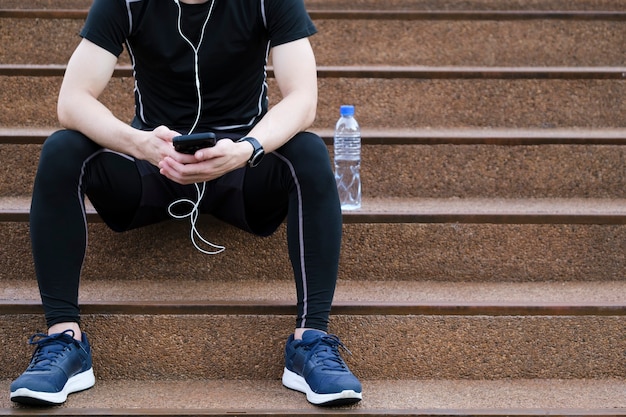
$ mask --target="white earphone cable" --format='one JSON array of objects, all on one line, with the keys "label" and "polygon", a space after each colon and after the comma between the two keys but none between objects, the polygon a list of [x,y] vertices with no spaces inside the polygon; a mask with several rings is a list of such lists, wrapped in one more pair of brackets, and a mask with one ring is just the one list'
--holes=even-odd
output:
[{"label": "white earphone cable", "polygon": [[[201,186],[198,183],[194,184],[197,192],[197,199],[195,202],[189,199],[180,199],[173,202],[168,206],[168,212],[170,216],[176,219],[182,219],[186,217],[190,218],[191,227],[190,232],[190,238],[195,248],[202,253],[210,255],[218,254],[224,251],[226,247],[214,244],[202,237],[196,227],[196,223],[199,215],[199,206],[206,189],[206,184],[204,181]],[[191,209],[186,213],[178,215],[173,212],[173,208],[180,204],[187,204],[191,205]],[[196,242],[196,236],[201,242],[216,250],[210,250],[204,249]]]},{"label": "white earphone cable", "polygon": [[[202,182],[200,187],[199,183],[194,184],[197,194],[197,198],[195,202],[189,199],[183,198],[175,201],[170,204],[167,209],[170,216],[176,219],[182,219],[189,216],[191,226],[190,233],[190,238],[195,248],[199,251],[205,254],[212,255],[220,253],[225,250],[225,246],[216,245],[203,238],[197,229],[196,225],[199,214],[199,207],[206,190],[206,182]],[[198,101],[198,105],[196,118],[191,128],[188,133],[193,133],[199,122],[201,116],[202,106],[202,100],[201,87],[199,73],[199,49],[204,39],[205,29],[211,16],[215,2],[215,0],[212,0],[207,17],[202,27],[200,38],[196,47],[183,33],[181,28],[182,10],[178,0],[174,0],[178,8],[178,16],[177,23],[178,31],[182,38],[187,42],[194,52],[195,83]],[[173,213],[173,208],[180,204],[187,204],[191,205],[190,211],[181,215]],[[201,242],[216,250],[210,250],[204,249],[196,242],[196,236]]]}]

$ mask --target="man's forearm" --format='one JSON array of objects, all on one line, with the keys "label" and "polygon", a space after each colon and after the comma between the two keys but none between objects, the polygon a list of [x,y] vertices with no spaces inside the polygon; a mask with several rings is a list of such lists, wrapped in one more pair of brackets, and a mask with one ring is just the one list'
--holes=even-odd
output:
[{"label": "man's forearm", "polygon": [[266,152],[271,152],[281,146],[299,132],[308,128],[313,123],[316,114],[317,96],[304,91],[291,93],[270,109],[263,119],[253,128],[249,135],[254,137],[261,141]]},{"label": "man's forearm", "polygon": [[142,136],[141,132],[118,119],[110,110],[95,98],[86,93],[73,94],[66,92],[62,92],[59,97],[58,108],[59,123],[65,128],[79,131],[103,147],[139,158],[142,157],[138,143]]}]

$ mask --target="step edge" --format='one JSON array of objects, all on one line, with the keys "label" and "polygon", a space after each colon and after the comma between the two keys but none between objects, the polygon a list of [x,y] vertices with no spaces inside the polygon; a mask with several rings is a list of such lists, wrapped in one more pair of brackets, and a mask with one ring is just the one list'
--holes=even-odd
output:
[{"label": "step edge", "polygon": [[[626,408],[620,400],[620,390],[625,384],[617,378],[575,379],[565,381],[561,379],[468,380],[456,379],[361,379],[366,398],[382,398],[371,403],[364,401],[355,407],[327,408],[317,408],[309,404],[298,405],[303,399],[299,393],[285,390],[277,376],[260,380],[177,380],[167,381],[151,379],[133,380],[99,380],[92,392],[92,398],[76,398],[78,403],[69,403],[62,408],[46,409],[8,407],[6,401],[0,409],[0,415],[40,415],[48,411],[55,415],[146,415],[150,416],[177,415],[289,415],[300,416],[307,415],[398,416],[487,415],[498,416],[505,415],[526,416],[545,415],[584,416],[624,415]],[[128,390],[139,392],[146,389],[154,391],[156,395],[175,393],[188,387],[197,395],[206,390],[221,389],[231,392],[246,391],[255,387],[287,400],[274,401],[268,399],[256,406],[253,395],[248,401],[235,402],[236,406],[222,404],[205,407],[198,405],[187,407],[170,405],[161,401],[162,406],[150,405],[126,409],[111,400],[123,392],[126,397]],[[450,406],[434,405],[446,403],[446,396],[460,391],[467,394],[487,392],[496,388],[496,396],[504,401],[503,406],[489,405],[479,399],[477,403],[469,398]],[[566,385],[578,390],[590,390],[582,398],[588,398],[595,393],[610,392],[605,401],[594,401],[586,407],[578,404],[568,407],[566,401],[573,394],[567,389],[558,389]],[[534,399],[529,400],[528,406],[510,404],[511,395],[525,396],[526,389]],[[424,392],[433,403],[418,404],[417,397]],[[11,380],[2,379],[0,385],[7,390]],[[546,396],[546,392],[554,392],[554,396],[545,400],[534,397]]]},{"label": "step edge", "polygon": [[626,408],[619,409],[615,408],[597,409],[580,408],[564,409],[541,408],[533,409],[422,409],[383,409],[367,410],[341,409],[334,411],[332,409],[316,411],[304,411],[300,409],[245,409],[240,408],[222,409],[185,409],[173,408],[137,409],[103,409],[71,408],[66,407],[52,412],[48,411],[44,414],[40,411],[21,409],[17,413],[13,408],[7,409],[0,409],[0,416],[9,415],[32,416],[48,415],[67,416],[133,416],[152,417],[175,416],[236,416],[240,415],[253,417],[272,416],[307,417],[323,416],[338,417],[346,415],[357,417],[382,416],[417,416],[421,417],[462,416],[474,417],[487,416],[497,417],[501,416],[530,417],[551,415],[556,416],[580,416],[609,417],[626,415]]},{"label": "step edge", "polygon": [[[313,20],[423,20],[498,20],[502,21],[515,20],[562,20],[621,21],[626,20],[626,12],[615,10],[526,10],[521,9],[511,10],[500,10],[496,9],[488,10],[425,10],[421,9],[409,10],[370,9],[364,10],[334,9],[317,9],[311,8],[307,11]],[[81,9],[29,9],[1,8],[0,13],[0,18],[41,19],[63,19],[82,20],[86,18],[89,8]]]},{"label": "step edge", "polygon": [[[363,145],[414,145],[443,144],[474,145],[478,144],[508,146],[523,145],[545,145],[549,144],[570,145],[626,145],[626,128],[561,128],[541,129],[519,128],[393,128],[386,129],[375,128],[364,128],[361,133]],[[0,127],[0,144],[43,144],[46,138],[61,127]],[[332,145],[334,133],[332,129],[320,129],[312,128],[311,131],[321,136],[328,145]]]},{"label": "step edge", "polygon": [[[422,308],[461,307],[467,309],[471,307],[544,308],[571,307],[579,309],[601,307],[620,307],[626,304],[625,288],[626,281],[612,280],[592,280],[560,282],[472,282],[460,281],[444,282],[424,280],[419,277],[409,275],[400,280],[379,280],[368,274],[363,274],[356,279],[339,279],[333,303],[347,310],[366,305],[367,309],[405,306]],[[290,279],[260,280],[250,277],[223,281],[216,275],[215,280],[176,279],[177,286],[184,289],[172,296],[171,289],[171,280],[155,271],[154,276],[143,278],[131,277],[123,278],[106,276],[90,277],[81,285],[80,302],[86,304],[127,305],[138,306],[150,304],[161,306],[189,305],[197,307],[208,306],[212,307],[257,306],[282,308],[292,306],[292,284]],[[34,280],[17,277],[2,282],[0,286],[0,302],[8,306],[38,304],[41,300]]]},{"label": "step edge", "polygon": [[[426,198],[412,198],[400,199],[389,197],[385,198],[364,198],[362,209],[343,211],[343,222],[348,223],[456,223],[479,224],[606,224],[619,225],[626,224],[626,199],[551,198],[505,199],[475,198],[448,198],[444,199]],[[30,197],[0,197],[0,222],[25,222],[29,220]],[[88,206],[87,215],[87,222],[103,222],[93,208]],[[608,209],[602,210],[603,203],[612,206]],[[485,211],[479,209],[486,206],[495,208]]]},{"label": "step edge", "polygon": [[[355,65],[351,66],[317,66],[317,72],[318,78],[367,78],[390,79],[488,79],[494,80],[505,79],[578,80],[626,80],[626,67],[620,66],[600,66],[596,67],[586,66],[576,67],[566,66],[562,67],[524,66],[515,67],[501,66],[407,66],[367,65]],[[66,64],[0,64],[0,76],[23,76],[61,77],[65,74]],[[132,67],[128,65],[118,65],[114,71],[113,77],[132,77],[133,73]],[[268,65],[267,74],[270,79],[274,77],[273,68]]]},{"label": "step edge", "polygon": [[[333,302],[333,315],[366,316],[404,316],[411,315],[422,316],[426,315],[449,316],[626,316],[626,305],[622,303],[529,303],[525,304],[503,303],[467,303],[449,302],[429,303],[365,302],[361,301],[347,302]],[[106,315],[110,314],[133,315],[260,315],[292,316],[295,314],[295,306],[289,302],[252,302],[204,301],[198,302],[193,300],[185,302],[178,301],[124,302],[81,302],[81,314],[86,315]],[[40,302],[32,300],[17,301],[13,300],[0,300],[0,315],[41,314],[42,310]]]}]

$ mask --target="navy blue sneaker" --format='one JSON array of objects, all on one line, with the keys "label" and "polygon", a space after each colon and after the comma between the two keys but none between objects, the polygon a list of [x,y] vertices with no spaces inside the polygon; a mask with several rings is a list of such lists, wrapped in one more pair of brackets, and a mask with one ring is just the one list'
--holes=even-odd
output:
[{"label": "navy blue sneaker", "polygon": [[90,346],[86,334],[82,332],[82,342],[74,339],[72,330],[66,330],[65,332],[51,335],[37,334],[30,338],[29,344],[37,346],[26,371],[13,382],[10,387],[11,392],[10,399],[15,402],[31,405],[59,405],[66,401],[68,394],[91,388],[95,383]]},{"label": "navy blue sneaker", "polygon": [[283,385],[291,389],[305,393],[310,403],[321,406],[331,406],[352,404],[362,400],[362,387],[360,382],[349,369],[338,351],[339,346],[346,349],[337,336],[314,330],[308,330],[303,333],[303,340],[294,340],[293,334],[289,337],[285,349],[285,367],[282,379]]}]

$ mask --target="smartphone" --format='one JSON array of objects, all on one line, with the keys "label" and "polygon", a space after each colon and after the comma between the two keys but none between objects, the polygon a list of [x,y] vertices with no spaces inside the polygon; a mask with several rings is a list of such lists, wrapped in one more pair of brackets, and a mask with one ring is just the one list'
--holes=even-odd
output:
[{"label": "smartphone", "polygon": [[189,154],[193,154],[200,149],[214,146],[217,142],[216,135],[210,131],[206,133],[198,133],[187,135],[181,135],[173,138],[173,144],[176,151],[182,153]]}]

